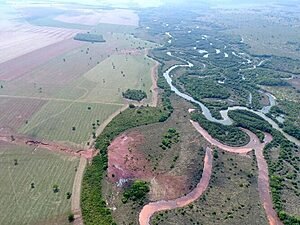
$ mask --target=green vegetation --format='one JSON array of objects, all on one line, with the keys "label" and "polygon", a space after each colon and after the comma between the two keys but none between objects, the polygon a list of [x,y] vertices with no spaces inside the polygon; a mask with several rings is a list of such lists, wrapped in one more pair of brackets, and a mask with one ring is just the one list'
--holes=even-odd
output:
[{"label": "green vegetation", "polygon": [[216,82],[211,79],[206,79],[192,78],[184,76],[183,76],[179,79],[184,85],[184,87],[188,93],[192,95],[195,99],[200,100],[203,98],[213,98],[226,99],[230,97],[230,94],[227,89],[220,85],[216,84]]},{"label": "green vegetation", "polygon": [[248,135],[238,128],[234,126],[227,126],[209,121],[200,113],[194,113],[196,112],[192,113],[192,120],[196,121],[214,138],[227,145],[234,146],[241,146],[246,145],[249,141],[250,139]]},{"label": "green vegetation", "polygon": [[147,97],[146,102],[151,100],[152,93],[150,92],[152,83],[151,76],[151,68],[154,64],[153,60],[149,59],[148,57],[144,57],[144,55],[132,55],[114,54],[109,57],[101,62],[93,68],[84,74],[84,81],[91,86],[90,91],[86,97],[86,99],[93,101],[99,101],[99,99],[106,102],[119,103],[123,104],[124,100],[122,94],[124,92],[128,89],[135,90],[140,90],[146,93]]},{"label": "green vegetation", "polygon": [[[35,137],[44,138],[48,140],[63,141],[67,141],[79,144],[84,144],[89,138],[94,130],[93,127],[98,126],[110,115],[121,107],[120,105],[103,104],[93,103],[70,103],[62,101],[51,101],[44,105],[28,122],[21,127],[20,132]],[[77,118],[80,113],[80,120]],[[62,121],[59,123],[56,121]]]},{"label": "green vegetation", "polygon": [[[57,153],[48,150],[26,146],[9,145],[1,143],[0,150],[0,169],[1,173],[0,192],[1,199],[0,212],[1,210],[0,224],[16,224],[20,225],[31,224],[65,224],[67,221],[67,216],[71,209],[71,199],[67,199],[65,193],[72,191],[73,184],[76,171],[74,169],[78,164],[78,158]],[[56,184],[59,191],[54,194],[53,185]]]},{"label": "green vegetation", "polygon": [[84,41],[91,42],[105,42],[105,41],[102,35],[97,34],[85,33],[78,33],[74,38],[74,40]]},{"label": "green vegetation", "polygon": [[265,214],[263,206],[260,202],[260,198],[257,189],[257,168],[255,156],[253,153],[248,156],[252,158],[246,158],[240,155],[217,150],[215,150],[214,154],[212,174],[210,181],[209,188],[203,193],[201,197],[187,206],[167,211],[156,213],[151,219],[151,224],[155,225],[192,224],[198,225],[203,224],[207,225],[222,224],[253,224],[253,216],[257,224],[269,224]]},{"label": "green vegetation", "polygon": [[124,191],[122,201],[123,203],[127,203],[129,199],[130,200],[136,202],[137,202],[141,205],[142,205],[145,199],[147,194],[150,190],[149,185],[148,183],[140,180],[135,180],[131,186]]},{"label": "green vegetation", "polygon": [[86,169],[83,180],[82,189],[81,203],[84,222],[87,225],[110,225],[114,224],[110,210],[106,208],[106,204],[101,193],[102,180],[107,168],[107,149],[111,141],[118,135],[128,129],[139,126],[163,121],[169,117],[170,113],[169,111],[159,108],[143,107],[130,108],[121,113],[110,122],[101,134],[96,140],[96,148],[100,150],[100,154],[94,157],[92,163]]},{"label": "green vegetation", "polygon": [[229,111],[228,114],[229,117],[232,118],[236,126],[242,127],[250,130],[254,133],[259,137],[260,141],[263,141],[264,137],[264,135],[261,131],[271,133],[273,128],[272,127],[269,123],[256,114],[249,111],[243,110],[235,110],[233,111]]},{"label": "green vegetation", "polygon": [[179,142],[179,138],[180,136],[178,132],[173,128],[169,128],[166,134],[164,134],[164,136],[162,140],[162,143],[160,145],[161,148],[165,150],[165,149],[170,148],[171,148],[172,144],[177,143]]},{"label": "green vegetation", "polygon": [[[273,138],[272,142],[265,147],[264,151],[264,155],[267,160],[269,169],[270,183],[271,190],[272,194],[272,198],[274,206],[281,220],[286,224],[296,224],[300,223],[300,219],[294,216],[287,213],[284,209],[283,197],[282,197],[284,188],[290,190],[289,195],[295,195],[299,197],[300,193],[298,190],[297,179],[297,175],[295,176],[292,174],[297,174],[300,170],[298,165],[300,161],[299,157],[295,156],[299,150],[297,148],[294,144],[288,141],[280,132],[273,129],[271,125],[255,114],[251,112],[242,110],[237,110],[235,111],[230,111],[229,115],[238,125],[251,130],[256,133],[267,132],[272,134]],[[272,155],[273,149],[278,149],[279,157],[274,158]]]},{"label": "green vegetation", "polygon": [[127,89],[126,91],[122,93],[122,96],[125,98],[137,101],[140,101],[144,99],[145,98],[147,98],[147,94],[143,91],[141,90],[131,89]]},{"label": "green vegetation", "polygon": [[299,103],[293,101],[289,101],[285,100],[285,101],[280,100],[278,105],[271,108],[269,117],[270,116],[275,120],[277,116],[284,116],[284,122],[280,125],[283,126],[284,131],[292,136],[293,136],[298,139],[300,139],[300,118],[299,114],[300,110],[300,106]]}]

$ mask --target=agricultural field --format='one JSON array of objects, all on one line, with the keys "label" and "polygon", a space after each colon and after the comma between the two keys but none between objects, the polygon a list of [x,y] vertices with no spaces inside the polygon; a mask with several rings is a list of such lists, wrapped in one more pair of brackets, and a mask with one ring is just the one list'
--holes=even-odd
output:
[{"label": "agricultural field", "polygon": [[[0,210],[1,214],[0,223],[3,224],[61,224],[68,224],[68,215],[71,211],[70,199],[67,198],[67,192],[72,192],[73,183],[75,174],[75,167],[77,167],[79,161],[78,158],[58,153],[54,153],[40,148],[30,147],[4,143],[0,141],[0,169],[1,173],[0,180]],[[58,185],[59,190],[56,194],[53,190],[53,185]]]},{"label": "agricultural field", "polygon": [[[87,1],[83,4],[67,0],[45,2],[13,1],[0,2],[0,174],[0,224],[91,225],[246,224],[294,225],[300,223],[299,162],[300,129],[299,104],[300,46],[299,38],[300,7],[296,4],[263,3],[249,0],[247,4],[232,0],[212,1],[208,4],[198,1],[179,1],[157,0],[157,7],[146,7],[146,1],[129,1],[131,7],[126,6],[125,1]],[[119,4],[123,7],[112,7]]]},{"label": "agricultural field", "polygon": [[[31,49],[28,53],[24,52],[19,56],[1,63],[0,72],[0,97],[11,101],[40,102],[47,103],[42,109],[33,107],[31,114],[23,118],[18,127],[11,123],[12,131],[35,137],[85,146],[95,129],[92,124],[97,123],[97,127],[112,114],[129,103],[122,96],[122,92],[128,89],[141,89],[147,93],[148,98],[144,100],[142,104],[152,104],[153,73],[154,61],[147,57],[147,49],[156,48],[156,44],[136,38],[130,32],[134,31],[135,26],[128,24],[123,25],[124,21],[115,23],[110,26],[106,24],[100,24],[91,28],[91,33],[103,35],[106,43],[89,43],[72,40],[72,35],[61,41],[45,46],[37,46],[36,50]],[[11,120],[7,121],[5,116],[1,116],[8,122],[14,120],[20,122],[20,115],[9,114]],[[44,34],[44,26],[36,27],[36,32]],[[28,15],[33,16],[38,11],[32,9]],[[49,27],[50,30],[62,30],[68,28],[61,28]],[[136,19],[133,14],[125,10],[127,14]],[[83,113],[90,107],[92,108],[88,114]],[[75,120],[78,114],[82,115],[80,120]],[[64,120],[64,125],[54,122]],[[6,111],[2,102],[3,110],[10,113],[10,109]],[[54,31],[52,37],[57,36]],[[72,128],[77,130],[72,132]],[[17,106],[21,108],[22,104]]]},{"label": "agricultural field", "polygon": [[23,126],[19,129],[20,133],[28,135],[31,137],[37,137],[46,140],[53,140],[63,142],[68,142],[78,144],[82,147],[86,145],[92,134],[100,124],[114,112],[118,110],[123,105],[116,105],[89,103],[50,101],[28,120],[28,123]]},{"label": "agricultural field", "polygon": [[84,74],[84,77],[90,81],[97,85],[86,95],[85,99],[91,101],[95,101],[99,99],[104,102],[121,103],[125,102],[121,94],[128,89],[137,89],[145,91],[147,95],[147,102],[150,103],[152,95],[150,91],[152,83],[151,76],[151,70],[149,70],[149,66],[152,67],[154,66],[154,62],[145,56],[143,57],[132,54],[124,57],[123,55],[113,55],[102,62],[91,70]]},{"label": "agricultural field", "polygon": [[[148,51],[159,45],[133,36],[139,22],[139,16],[135,11],[123,9],[96,9],[88,6],[52,7],[45,5],[8,4],[0,2],[0,9],[0,49],[1,53],[0,60],[0,169],[3,174],[0,179],[0,212],[1,216],[0,224],[50,224],[69,224],[68,216],[75,214],[77,220],[81,221],[80,206],[81,181],[86,163],[78,165],[80,156],[80,162],[87,162],[96,153],[93,144],[97,136],[113,117],[133,103],[141,105],[156,105],[153,99],[157,69],[155,61],[147,57]],[[128,89],[139,89],[147,93],[147,98],[141,102],[125,100],[121,93]],[[94,35],[104,36],[105,42],[101,43],[86,42],[74,40],[75,34],[88,32]],[[58,184],[58,192],[54,186]],[[76,191],[71,195],[72,189]]]}]

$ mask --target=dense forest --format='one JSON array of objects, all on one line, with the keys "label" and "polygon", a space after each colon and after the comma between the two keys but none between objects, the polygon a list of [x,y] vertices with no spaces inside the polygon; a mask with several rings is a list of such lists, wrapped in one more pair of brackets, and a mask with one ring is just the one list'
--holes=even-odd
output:
[{"label": "dense forest", "polygon": [[74,38],[74,40],[82,41],[91,42],[105,42],[105,41],[102,35],[97,34],[85,33],[78,33]]},{"label": "dense forest", "polygon": [[147,94],[143,91],[141,90],[131,89],[127,89],[126,91],[122,93],[122,95],[123,97],[131,100],[140,101],[144,99],[145,98],[147,98]]}]

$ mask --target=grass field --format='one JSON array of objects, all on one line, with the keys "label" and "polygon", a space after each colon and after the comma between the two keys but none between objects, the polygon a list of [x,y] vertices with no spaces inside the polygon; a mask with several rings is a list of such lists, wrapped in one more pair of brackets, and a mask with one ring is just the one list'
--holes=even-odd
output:
[{"label": "grass field", "polygon": [[[92,134],[93,130],[93,123],[95,123],[97,128],[97,119],[99,124],[100,124],[111,114],[123,105],[115,105],[84,103],[80,103],[53,101],[51,101],[47,104],[30,119],[27,124],[20,128],[20,132],[32,136],[50,140],[70,142],[86,145],[85,141],[87,141]],[[75,126],[75,130],[71,129]]]},{"label": "grass field", "polygon": [[[10,126],[24,134],[39,138],[81,144],[85,145],[93,131],[92,124],[97,122],[101,123],[115,111],[128,103],[122,97],[122,92],[128,89],[141,89],[145,91],[148,97],[144,102],[149,104],[152,96],[150,89],[152,85],[151,74],[151,69],[154,65],[153,61],[145,56],[145,48],[153,48],[154,44],[134,37],[126,32],[130,30],[128,26],[112,25],[117,30],[111,29],[119,33],[109,32],[109,28],[104,25],[98,25],[93,32],[103,32],[106,43],[85,43],[65,52],[60,53],[47,61],[30,67],[30,70],[23,71],[21,66],[18,70],[21,75],[11,80],[1,81],[0,96],[5,99],[10,98],[10,104],[7,108],[7,101],[0,101],[0,105],[3,110],[3,117],[7,121],[5,115],[9,112]],[[34,106],[27,117],[19,117],[19,110],[13,113],[10,112],[17,107],[13,102],[40,102],[48,103],[42,107]],[[33,53],[23,57],[26,65],[31,62],[40,60],[40,52],[36,54]],[[11,68],[15,68],[13,62],[6,68],[2,67],[1,72],[9,76]],[[50,47],[49,51],[57,51],[56,46]],[[90,105],[93,110],[87,110]],[[25,111],[30,111],[24,106]],[[71,130],[74,125],[75,131]]]},{"label": "grass field", "polygon": [[[36,149],[25,146],[6,145],[5,143],[0,142],[0,197],[0,225],[46,224],[67,224],[67,216],[70,211],[70,205],[71,199],[67,199],[66,192],[72,192],[73,181],[75,173],[75,168],[78,163],[78,158],[67,156],[51,152],[41,149]],[[59,192],[54,193],[52,188],[56,183],[59,187]],[[31,188],[31,183],[34,183],[35,188]],[[16,158],[18,165],[15,165]]]},{"label": "grass field", "polygon": [[150,89],[152,84],[151,77],[151,67],[154,66],[154,62],[148,58],[144,57],[144,58],[140,55],[135,56],[133,55],[123,56],[125,55],[112,55],[84,75],[85,78],[97,84],[89,93],[86,98],[86,99],[94,101],[100,99],[105,102],[115,102],[120,103],[124,102],[122,97],[122,93],[128,89],[139,89],[145,91],[147,94],[147,99],[151,101],[151,96]]},{"label": "grass field", "polygon": [[26,99],[0,98],[0,127],[5,130],[15,130],[25,124],[27,120],[46,103],[46,101],[36,100]]}]

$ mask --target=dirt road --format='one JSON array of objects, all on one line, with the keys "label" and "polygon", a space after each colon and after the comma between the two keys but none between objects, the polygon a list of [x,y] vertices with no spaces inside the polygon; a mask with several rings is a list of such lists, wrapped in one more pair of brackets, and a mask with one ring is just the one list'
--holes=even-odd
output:
[{"label": "dirt road", "polygon": [[146,205],[143,208],[139,215],[139,221],[140,225],[149,225],[150,219],[153,214],[160,211],[169,210],[181,207],[183,207],[189,204],[198,199],[207,188],[208,186],[211,175],[212,169],[212,159],[213,161],[212,150],[209,148],[207,148],[205,157],[204,162],[204,167],[202,177],[200,181],[196,187],[193,191],[184,196],[174,200],[153,202]]},{"label": "dirt road", "polygon": [[[225,145],[214,139],[209,135],[207,131],[202,128],[197,122],[191,121],[196,130],[213,146],[215,146],[225,151],[238,154],[246,154],[254,149],[257,161],[258,167],[258,188],[260,197],[268,219],[270,225],[282,225],[282,223],[279,219],[276,212],[273,208],[272,202],[272,198],[270,192],[269,180],[268,171],[268,166],[264,158],[263,154],[263,150],[266,144],[272,141],[272,135],[265,133],[265,138],[263,143],[261,143],[254,133],[244,129],[244,130],[250,137],[250,142],[246,146],[238,147],[232,147]],[[174,200],[168,201],[164,201],[152,202],[144,206],[142,210],[139,215],[139,221],[140,225],[149,225],[150,219],[153,214],[160,211],[173,209],[186,206],[199,198],[208,186],[212,171],[212,162],[213,158],[211,149],[207,147],[204,162],[204,167],[202,177],[196,188],[191,192],[185,196],[179,198]]]}]

